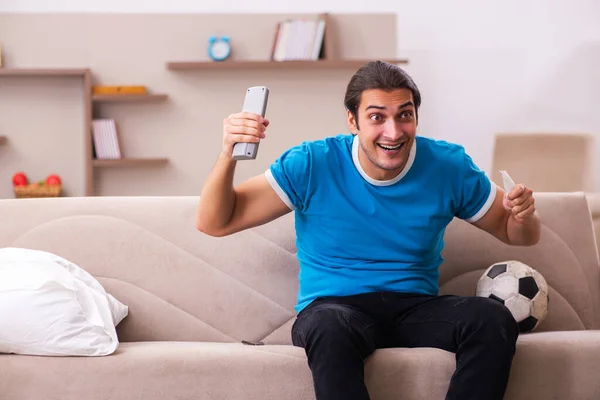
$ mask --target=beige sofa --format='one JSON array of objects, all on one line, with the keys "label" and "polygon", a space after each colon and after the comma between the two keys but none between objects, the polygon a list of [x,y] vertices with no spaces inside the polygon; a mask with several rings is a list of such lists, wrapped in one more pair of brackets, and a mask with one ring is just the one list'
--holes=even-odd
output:
[{"label": "beige sofa", "polygon": [[[47,399],[65,400],[134,399],[305,400],[314,398],[311,379],[303,349],[291,346],[290,328],[295,316],[293,309],[297,287],[297,267],[292,214],[267,225],[224,238],[209,237],[194,230],[197,197],[92,197],[82,198],[0,200],[0,247],[13,246],[51,251],[74,262],[97,277],[108,291],[129,306],[129,315],[118,327],[121,344],[115,354],[101,358],[47,357],[0,355],[0,398],[12,400]],[[506,399],[598,399],[600,395],[600,330],[600,296],[599,263],[586,199],[581,193],[540,193],[536,199],[543,222],[542,242],[531,248],[511,248],[458,219],[448,227],[440,281],[442,293],[473,295],[477,278],[490,263],[516,258],[540,270],[551,286],[549,315],[537,332],[520,335]],[[431,348],[399,349],[377,350],[366,362],[366,380],[374,400],[443,399],[455,366],[453,353]],[[264,346],[245,346],[241,340],[264,341]]]},{"label": "beige sofa", "polygon": [[598,248],[600,249],[600,193],[587,193],[586,195],[593,223],[594,230],[596,238],[596,243]]}]

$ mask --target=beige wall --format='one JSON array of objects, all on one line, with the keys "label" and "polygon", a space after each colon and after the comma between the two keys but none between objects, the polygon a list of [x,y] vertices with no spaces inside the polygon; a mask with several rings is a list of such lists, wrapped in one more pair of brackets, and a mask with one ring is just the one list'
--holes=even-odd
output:
[{"label": "beige wall", "polygon": [[[161,167],[95,169],[96,193],[100,195],[197,195],[220,150],[222,118],[241,109],[245,88],[255,85],[267,85],[271,91],[267,114],[271,122],[267,138],[261,144],[257,160],[239,162],[236,182],[261,172],[285,149],[301,142],[347,131],[343,101],[344,88],[355,69],[351,68],[324,71],[290,70],[214,71],[171,71],[166,68],[167,61],[206,60],[206,41],[210,34],[226,34],[231,37],[234,59],[268,59],[275,23],[288,17],[315,17],[312,15],[244,14],[153,15],[117,14],[0,14],[0,39],[5,67],[74,68],[91,68],[95,84],[144,84],[152,91],[169,94],[169,100],[161,103],[140,104],[99,104],[94,106],[94,116],[115,118],[119,126],[122,151],[126,157],[170,157],[170,164]],[[33,177],[41,179],[51,172],[63,174],[66,192],[71,195],[82,195],[84,191],[82,124],[83,110],[81,86],[77,78],[24,78],[0,77],[0,134],[10,137],[8,143],[0,147],[0,197],[12,197],[11,176],[16,170],[25,170]],[[395,57],[396,41],[396,14],[348,14],[333,16],[337,55],[344,58],[366,59]]]}]

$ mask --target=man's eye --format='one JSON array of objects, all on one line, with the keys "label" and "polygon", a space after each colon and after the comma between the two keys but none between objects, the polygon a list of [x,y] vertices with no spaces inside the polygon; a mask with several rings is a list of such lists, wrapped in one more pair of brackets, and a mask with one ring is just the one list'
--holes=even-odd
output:
[{"label": "man's eye", "polygon": [[400,114],[400,118],[403,119],[408,119],[412,118],[412,112],[410,111],[405,111]]},{"label": "man's eye", "polygon": [[382,119],[381,115],[377,114],[372,114],[370,117],[371,120],[377,122],[381,120]]}]

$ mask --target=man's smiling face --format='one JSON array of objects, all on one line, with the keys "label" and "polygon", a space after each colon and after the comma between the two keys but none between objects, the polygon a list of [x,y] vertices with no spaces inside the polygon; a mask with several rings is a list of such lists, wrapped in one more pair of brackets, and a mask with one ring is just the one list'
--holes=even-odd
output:
[{"label": "man's smiling face", "polygon": [[357,134],[359,141],[359,161],[365,172],[372,178],[378,180],[389,180],[401,173],[408,160],[410,152],[415,140],[417,123],[416,112],[412,92],[408,89],[403,88],[390,91],[375,89],[365,90],[362,94],[355,118],[348,110],[348,125],[353,134]]}]

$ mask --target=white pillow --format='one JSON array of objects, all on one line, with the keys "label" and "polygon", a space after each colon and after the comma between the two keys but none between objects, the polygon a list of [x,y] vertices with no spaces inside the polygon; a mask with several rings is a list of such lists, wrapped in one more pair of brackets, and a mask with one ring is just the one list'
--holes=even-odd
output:
[{"label": "white pillow", "polygon": [[112,354],[117,348],[119,343],[115,327],[128,313],[128,308],[105,291],[103,287],[88,273],[76,265],[54,254],[37,250],[18,248],[1,248],[0,253],[0,353],[9,353],[33,355],[68,356],[99,356]]}]

